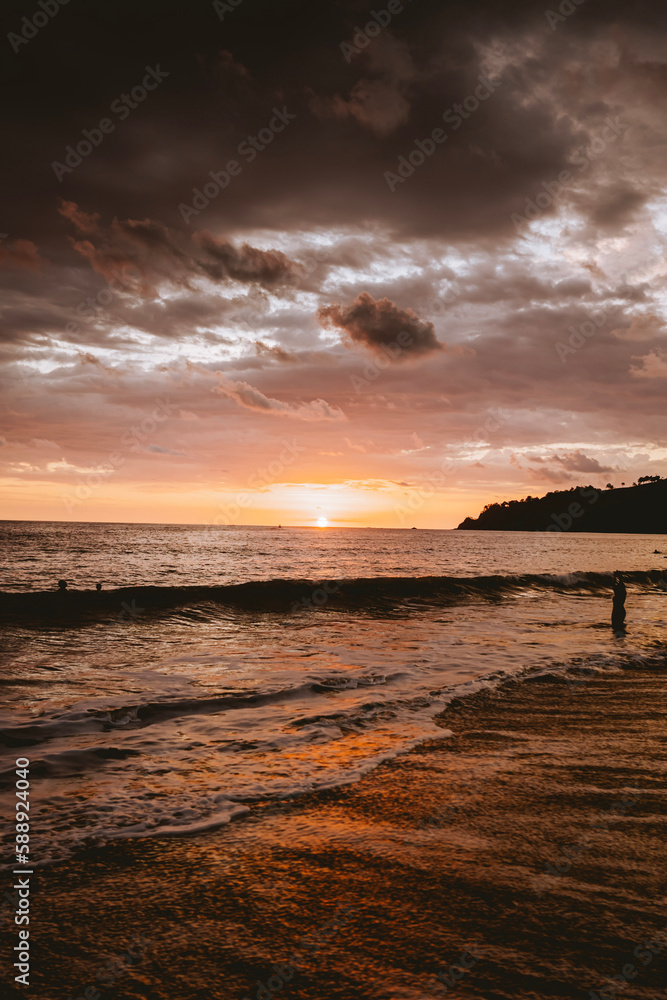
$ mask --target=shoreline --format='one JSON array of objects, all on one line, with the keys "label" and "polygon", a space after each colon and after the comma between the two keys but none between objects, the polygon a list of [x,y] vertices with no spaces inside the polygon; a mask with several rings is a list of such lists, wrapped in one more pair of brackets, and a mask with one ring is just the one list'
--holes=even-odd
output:
[{"label": "shoreline", "polygon": [[[453,701],[438,719],[454,735],[430,741],[380,765],[354,784],[289,800],[278,813],[267,804],[217,830],[181,838],[115,842],[38,872],[34,903],[37,916],[31,980],[36,997],[72,999],[135,939],[147,942],[139,962],[122,965],[113,996],[130,1000],[266,1000],[270,998],[426,1000],[432,996],[519,1000],[594,996],[633,968],[636,996],[653,997],[667,975],[667,954],[660,941],[667,919],[664,833],[667,804],[664,744],[667,707],[666,670],[637,668],[611,674],[597,674],[573,685],[553,676],[527,677]],[[300,958],[291,976],[287,968],[297,952]]]}]

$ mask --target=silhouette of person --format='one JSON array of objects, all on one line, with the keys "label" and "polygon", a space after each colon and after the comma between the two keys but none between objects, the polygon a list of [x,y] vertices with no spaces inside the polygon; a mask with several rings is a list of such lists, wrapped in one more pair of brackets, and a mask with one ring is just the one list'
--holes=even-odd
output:
[{"label": "silhouette of person", "polygon": [[102,590],[102,584],[98,582],[97,584],[96,582],[96,591],[98,591],[98,592]]},{"label": "silhouette of person", "polygon": [[626,616],[625,603],[627,592],[625,585],[619,572],[615,572],[613,586],[613,599],[611,623],[614,629],[624,629]]},{"label": "silhouette of person", "polygon": [[65,592],[67,589],[67,581],[63,579],[62,579],[58,581],[58,590],[61,592]]}]

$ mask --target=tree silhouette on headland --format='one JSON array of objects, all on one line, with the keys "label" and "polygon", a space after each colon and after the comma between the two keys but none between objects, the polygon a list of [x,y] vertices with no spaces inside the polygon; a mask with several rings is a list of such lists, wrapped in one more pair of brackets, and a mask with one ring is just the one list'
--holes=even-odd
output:
[{"label": "tree silhouette on headland", "polygon": [[530,496],[520,500],[515,499],[486,504],[478,518],[468,517],[459,525],[459,529],[485,530],[568,531],[631,533],[667,533],[667,479],[659,476],[643,476],[631,487],[614,488],[609,482],[604,489],[588,485],[550,492],[541,498]]}]

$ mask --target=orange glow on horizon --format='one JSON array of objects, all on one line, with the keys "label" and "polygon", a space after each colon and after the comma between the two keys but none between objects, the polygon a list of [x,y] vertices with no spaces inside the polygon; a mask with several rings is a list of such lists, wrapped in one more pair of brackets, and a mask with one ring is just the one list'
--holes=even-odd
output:
[{"label": "orange glow on horizon", "polygon": [[362,481],[274,484],[263,490],[197,490],[185,483],[179,490],[133,483],[105,482],[79,503],[64,503],[63,496],[74,497],[73,487],[51,481],[33,482],[29,488],[15,480],[5,480],[0,518],[15,520],[220,525],[280,525],[284,527],[313,527],[317,529],[351,527],[452,529],[467,516],[476,516],[490,497],[487,490],[458,489],[422,496],[417,488],[407,488],[390,481]]}]

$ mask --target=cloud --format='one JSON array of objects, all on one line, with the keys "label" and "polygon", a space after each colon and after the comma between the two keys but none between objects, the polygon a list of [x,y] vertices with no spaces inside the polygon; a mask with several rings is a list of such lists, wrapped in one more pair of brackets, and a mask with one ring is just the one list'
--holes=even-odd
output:
[{"label": "cloud", "polygon": [[637,211],[647,200],[647,195],[633,188],[624,182],[601,189],[591,214],[591,221],[603,228],[615,230],[633,220]]},{"label": "cloud", "polygon": [[273,288],[295,284],[300,274],[300,266],[278,250],[262,250],[245,243],[237,246],[206,231],[196,232],[190,236],[171,231],[162,224],[147,218],[142,220],[114,218],[109,226],[102,226],[99,215],[81,211],[74,202],[61,202],[59,210],[86,239],[72,239],[72,245],[77,252],[89,260],[92,267],[108,281],[124,281],[128,289],[152,296],[156,294],[156,285],[165,282],[191,290],[191,278],[206,277],[216,282],[234,281]]},{"label": "cloud", "polygon": [[92,234],[98,232],[100,227],[100,218],[99,214],[93,213],[88,213],[80,209],[77,204],[71,201],[61,200],[58,207],[59,214],[73,223],[78,230],[83,233]]},{"label": "cloud", "polygon": [[90,365],[99,369],[115,377],[119,377],[121,375],[121,371],[117,368],[106,365],[97,357],[88,352],[77,351],[82,366]]},{"label": "cloud", "polygon": [[268,415],[290,418],[309,422],[332,421],[343,421],[347,419],[343,411],[321,399],[317,399],[310,402],[294,405],[268,397],[245,381],[234,381],[221,372],[214,372],[220,384],[212,390],[234,401],[241,407]]},{"label": "cloud", "polygon": [[29,269],[27,270],[39,271],[44,263],[35,244],[29,240],[21,239],[17,239],[6,245],[0,245],[0,266]]},{"label": "cloud", "polygon": [[353,85],[347,99],[337,93],[327,96],[312,93],[309,104],[310,110],[319,118],[352,118],[360,125],[379,137],[387,136],[409,120],[410,104],[405,95],[408,83],[415,75],[414,66],[406,45],[386,32],[375,43],[366,56],[371,78],[362,78]]},{"label": "cloud", "polygon": [[282,252],[275,250],[259,250],[246,243],[237,248],[227,241],[216,239],[207,231],[193,233],[192,241],[204,251],[204,257],[198,261],[199,266],[212,278],[218,281],[228,277],[240,282],[249,283],[255,282],[268,288],[295,283],[298,272],[298,265],[286,257]]},{"label": "cloud", "polygon": [[614,471],[611,467],[601,465],[597,460],[586,455],[581,450],[567,453],[561,456],[554,455],[553,460],[560,464],[566,470],[572,472],[581,472],[608,473]]},{"label": "cloud", "polygon": [[660,352],[654,350],[645,355],[635,359],[637,363],[630,368],[630,374],[635,377],[648,379],[667,378],[667,358]]},{"label": "cloud", "polygon": [[313,96],[310,102],[310,108],[318,117],[353,118],[360,124],[379,136],[388,135],[408,119],[410,107],[408,102],[395,86],[380,80],[359,80],[352,89],[349,98],[345,99],[337,94],[330,97]]},{"label": "cloud", "polygon": [[286,350],[279,345],[269,345],[258,339],[255,343],[255,350],[258,356],[265,356],[282,363],[296,363],[299,359],[295,353]]},{"label": "cloud", "polygon": [[636,314],[632,319],[628,328],[613,330],[613,336],[620,340],[637,342],[657,340],[662,338],[664,327],[664,321],[658,316],[652,313]]},{"label": "cloud", "polygon": [[[617,471],[613,467],[603,465],[596,459],[587,455],[579,449],[561,454],[554,453],[546,458],[538,455],[527,455],[523,456],[529,464],[527,468],[531,479],[535,481],[547,481],[555,483],[563,483],[581,479],[582,475],[596,474],[604,475]],[[521,470],[522,466],[516,455],[512,455],[509,462]]]},{"label": "cloud", "polygon": [[349,437],[345,437],[345,442],[351,450],[357,451],[364,454],[373,450],[373,441],[368,438],[363,439],[357,442],[352,441]]},{"label": "cloud", "polygon": [[152,453],[161,454],[178,457],[187,457],[185,453],[180,451],[176,451],[171,449],[158,446],[149,443],[144,450]]},{"label": "cloud", "polygon": [[394,347],[397,362],[443,350],[444,346],[437,340],[433,323],[421,321],[412,309],[401,309],[388,298],[376,300],[367,292],[361,292],[350,306],[344,307],[337,303],[318,309],[318,318],[323,326],[340,328],[352,342],[360,344],[380,355],[386,356],[385,348]]}]

